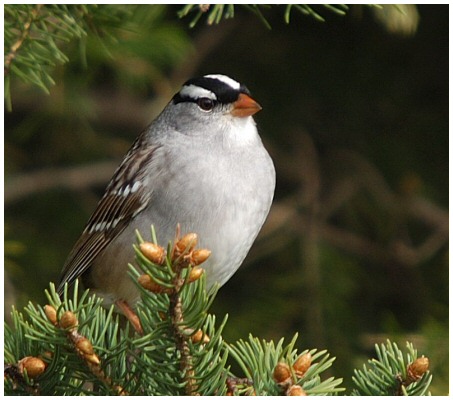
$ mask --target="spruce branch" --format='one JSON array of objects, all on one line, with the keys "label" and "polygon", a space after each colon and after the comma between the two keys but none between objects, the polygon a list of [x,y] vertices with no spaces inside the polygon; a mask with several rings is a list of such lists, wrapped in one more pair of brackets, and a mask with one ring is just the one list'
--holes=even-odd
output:
[{"label": "spruce branch", "polygon": [[[276,343],[253,337],[230,344],[223,341],[222,333],[228,317],[218,324],[215,316],[208,312],[217,290],[216,286],[207,293],[204,273],[199,272],[200,266],[209,256],[209,251],[197,248],[197,235],[192,233],[181,236],[178,228],[174,242],[165,249],[157,244],[156,235],[152,228],[150,241],[146,241],[137,233],[136,257],[137,267],[130,266],[131,274],[140,292],[141,298],[135,308],[143,329],[142,335],[132,331],[127,323],[122,327],[112,306],[107,311],[102,305],[103,300],[85,291],[80,294],[77,281],[71,294],[66,286],[61,299],[52,283],[46,293],[48,304],[43,307],[30,303],[22,314],[13,308],[12,327],[5,328],[5,394],[26,395],[262,395],[322,395],[337,394],[345,390],[341,387],[342,379],[325,376],[335,359],[325,350],[312,349],[299,352],[296,348],[297,334],[287,345],[283,338]],[[417,351],[409,343],[406,356],[395,344],[376,346],[377,359],[369,362],[370,366],[355,372],[354,381],[357,387],[353,394],[374,394],[421,395],[426,394],[432,378],[428,370],[430,361],[425,357],[417,357]],[[231,372],[229,363],[234,360],[241,371],[238,377]]]},{"label": "spruce branch", "polygon": [[[206,23],[209,25],[218,24],[225,19],[232,19],[235,15],[235,5],[211,4],[188,4],[181,9],[178,13],[179,18],[183,18],[191,14],[194,16],[189,25],[192,29],[198,23],[203,16],[206,16]],[[291,4],[285,6],[284,15],[284,19],[285,23],[289,24],[292,11],[296,10],[304,15],[309,16],[319,21],[325,22],[325,18],[310,5],[299,5]],[[275,8],[275,5],[242,5],[242,7],[255,14],[262,23],[269,29],[272,27],[269,22],[261,10]],[[349,9],[348,5],[342,4],[333,5],[325,4],[320,6],[325,10],[338,15],[344,16]]]},{"label": "spruce branch", "polygon": [[[390,5],[366,4],[375,18],[388,32],[408,36],[412,35],[416,32],[419,21],[419,16],[415,5]],[[212,4],[188,4],[178,11],[179,18],[192,16],[192,20],[189,23],[189,27],[193,28],[200,20],[205,19],[207,25],[219,24],[221,21],[233,18],[236,12],[235,9],[236,5]],[[290,24],[291,16],[296,12],[320,22],[326,22],[325,14],[332,14],[343,17],[350,11],[350,6],[345,4],[322,4],[318,5],[306,4],[289,4],[284,6],[283,19],[286,24]],[[267,4],[251,5],[241,4],[240,6],[252,13],[263,23],[266,28],[271,29],[271,25],[268,18],[263,14],[263,10],[268,10],[283,9],[281,4],[273,5]]]},{"label": "spruce branch", "polygon": [[10,71],[10,67],[13,60],[16,57],[17,53],[22,46],[24,44],[25,40],[29,38],[32,25],[37,18],[43,5],[42,4],[34,5],[25,22],[23,25],[23,29],[16,41],[12,44],[9,51],[5,57],[4,68],[4,74],[7,75]]},{"label": "spruce branch", "polygon": [[377,359],[368,360],[368,366],[364,364],[363,369],[354,371],[353,380],[356,386],[352,393],[354,395],[395,395],[416,396],[429,395],[428,389],[432,379],[429,369],[429,359],[423,356],[417,357],[417,351],[410,342],[406,344],[407,351],[406,355],[399,349],[398,345],[387,340],[387,344],[375,345]]},{"label": "spruce branch", "polygon": [[245,375],[248,382],[253,382],[254,393],[258,395],[300,395],[333,394],[346,390],[339,386],[343,380],[330,377],[324,381],[319,374],[330,368],[335,359],[330,357],[326,350],[321,351],[313,350],[306,350],[299,354],[295,346],[297,338],[297,333],[287,346],[283,347],[284,340],[282,339],[275,345],[273,341],[267,342],[249,335],[248,341],[240,340],[235,344],[229,346],[230,353],[240,366]]},{"label": "spruce branch", "polygon": [[98,36],[107,36],[109,26],[116,23],[127,15],[123,8],[115,6],[44,4],[8,4],[4,6],[5,12],[5,49],[4,68],[5,90],[4,94],[9,110],[11,110],[11,104],[10,81],[12,76],[16,76],[26,83],[37,86],[48,94],[51,86],[55,84],[51,74],[55,65],[68,63],[69,59],[64,50],[64,45],[75,39],[80,40],[84,46],[84,39],[90,34]]},{"label": "spruce branch", "polygon": [[[13,309],[12,318],[15,329],[5,336],[5,362],[18,371],[25,370],[24,361],[33,358],[36,365],[40,359],[45,365],[39,374],[35,372],[32,377],[29,373],[23,374],[23,379],[10,379],[5,381],[5,393],[20,394],[29,394],[33,391],[42,395],[50,395],[70,393],[74,391],[88,393],[92,390],[86,387],[86,382],[97,382],[103,386],[103,392],[107,394],[117,394],[123,390],[110,375],[111,370],[102,363],[106,356],[104,348],[105,342],[114,343],[118,334],[117,327],[118,321],[113,319],[112,308],[108,313],[101,306],[101,299],[88,295],[88,291],[84,292],[79,300],[78,289],[76,282],[72,298],[66,288],[63,299],[60,299],[52,283],[46,294],[50,304],[43,306],[36,306],[31,303],[24,309],[28,318]],[[6,375],[11,378],[12,374]]]},{"label": "spruce branch", "polygon": [[[211,383],[209,389],[216,388],[217,393],[224,386],[223,373],[217,369],[203,371],[199,366],[218,365],[210,358],[214,356],[220,366],[224,366],[226,362],[226,355],[223,346],[218,346],[222,341],[220,333],[214,333],[214,319],[210,318],[206,312],[210,305],[214,296],[215,288],[208,295],[204,290],[204,284],[200,285],[199,279],[204,280],[202,270],[198,266],[208,258],[210,254],[209,250],[196,248],[198,237],[195,233],[188,233],[181,237],[178,225],[173,246],[169,245],[166,251],[157,244],[155,232],[150,233],[155,242],[145,242],[138,232],[137,236],[139,244],[135,248],[140,269],[145,273],[140,273],[131,266],[132,272],[143,290],[150,292],[158,299],[161,306],[157,314],[161,320],[162,338],[168,339],[166,350],[174,349],[175,355],[175,361],[179,371],[172,388],[179,394],[194,395],[199,394],[200,387],[207,379]],[[153,317],[139,307],[140,318],[150,321]],[[210,376],[216,377],[216,383],[211,382]]]}]

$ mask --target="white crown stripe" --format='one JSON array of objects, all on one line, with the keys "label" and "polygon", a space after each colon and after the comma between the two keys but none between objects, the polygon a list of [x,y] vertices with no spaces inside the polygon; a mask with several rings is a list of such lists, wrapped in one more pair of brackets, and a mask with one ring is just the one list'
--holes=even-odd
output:
[{"label": "white crown stripe", "polygon": [[183,86],[183,87],[180,92],[181,97],[189,97],[195,99],[196,99],[204,97],[214,100],[218,100],[215,94],[209,90],[200,87],[195,85],[186,85],[188,86]]},{"label": "white crown stripe", "polygon": [[216,79],[224,83],[229,86],[235,90],[239,90],[241,85],[240,84],[240,83],[227,76],[219,74],[211,74],[209,75],[205,75],[206,78]]}]

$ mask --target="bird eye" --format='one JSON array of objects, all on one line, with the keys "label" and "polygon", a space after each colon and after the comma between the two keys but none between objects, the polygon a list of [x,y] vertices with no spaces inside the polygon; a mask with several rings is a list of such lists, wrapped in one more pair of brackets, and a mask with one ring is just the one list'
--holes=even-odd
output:
[{"label": "bird eye", "polygon": [[202,110],[206,111],[210,111],[213,109],[214,105],[214,101],[211,99],[204,97],[197,99],[197,104]]}]

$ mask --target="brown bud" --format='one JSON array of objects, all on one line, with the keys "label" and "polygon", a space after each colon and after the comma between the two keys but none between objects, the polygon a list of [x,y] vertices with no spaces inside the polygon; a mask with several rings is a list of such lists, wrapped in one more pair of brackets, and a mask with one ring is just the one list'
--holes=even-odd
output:
[{"label": "brown bud", "polygon": [[100,364],[100,360],[98,356],[94,353],[92,354],[85,354],[84,353],[83,358],[90,363],[95,365],[99,365]]},{"label": "brown bud", "polygon": [[155,264],[159,265],[163,265],[165,262],[165,258],[166,252],[164,248],[160,246],[150,242],[144,242],[139,245],[139,246],[142,253],[146,258]]},{"label": "brown bud", "polygon": [[291,378],[291,372],[289,367],[286,363],[280,362],[279,362],[275,368],[273,373],[273,377],[275,381],[279,384],[285,384],[290,382]]},{"label": "brown bud", "polygon": [[46,369],[47,365],[42,359],[35,357],[28,356],[20,360],[18,364],[19,371],[23,374],[26,369],[29,378],[34,379],[40,376]]},{"label": "brown bud", "polygon": [[180,239],[179,239],[175,245],[175,256],[178,257],[182,254],[184,253],[188,253],[194,249],[198,241],[198,235],[195,233],[189,233],[185,235]]},{"label": "brown bud", "polygon": [[194,249],[192,253],[190,258],[190,262],[194,267],[203,263],[210,257],[211,253],[211,251],[207,249]]},{"label": "brown bud", "polygon": [[47,306],[44,306],[44,310],[45,314],[50,322],[54,325],[57,325],[58,321],[57,320],[57,314],[56,310],[53,306],[49,305],[45,305]]},{"label": "brown bud", "polygon": [[188,281],[190,283],[194,282],[199,279],[200,279],[204,272],[204,269],[200,267],[196,267],[192,269],[191,270],[189,274]]},{"label": "brown bud", "polygon": [[70,311],[66,311],[60,318],[59,323],[60,327],[64,329],[67,329],[71,330],[77,327],[78,323],[77,317],[74,313]]},{"label": "brown bud", "polygon": [[114,387],[114,388],[117,392],[119,396],[127,396],[128,394],[121,386],[117,385],[115,386]]},{"label": "brown bud", "polygon": [[156,284],[148,274],[142,274],[138,279],[138,283],[144,288],[147,290],[154,291],[151,289],[154,289],[154,285]]},{"label": "brown bud", "polygon": [[423,356],[418,358],[410,364],[408,365],[407,370],[407,380],[406,378],[407,383],[411,383],[420,380],[423,375],[423,374],[427,372],[429,368],[429,359]]},{"label": "brown bud", "polygon": [[82,336],[81,336],[79,340],[76,341],[75,345],[78,350],[82,353],[88,355],[94,354],[94,350],[92,345],[90,341],[86,338]]},{"label": "brown bud", "polygon": [[138,282],[141,286],[147,290],[157,294],[167,293],[168,294],[172,292],[172,289],[164,287],[160,285],[156,282],[147,274],[143,274],[138,278]]},{"label": "brown bud", "polygon": [[207,334],[206,334],[200,329],[194,333],[192,334],[191,339],[193,343],[198,343],[202,342],[204,344],[209,343],[210,339]]},{"label": "brown bud", "polygon": [[293,365],[293,368],[297,377],[299,378],[303,377],[311,365],[312,357],[310,353],[305,353],[297,358]]},{"label": "brown bud", "polygon": [[291,385],[287,391],[287,396],[307,396],[307,393],[303,390],[301,386],[297,385]]}]

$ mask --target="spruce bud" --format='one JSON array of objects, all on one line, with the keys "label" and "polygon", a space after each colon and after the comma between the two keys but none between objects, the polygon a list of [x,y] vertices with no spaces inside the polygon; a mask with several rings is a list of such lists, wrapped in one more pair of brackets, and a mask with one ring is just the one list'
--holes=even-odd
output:
[{"label": "spruce bud", "polygon": [[190,262],[194,267],[203,263],[208,259],[211,254],[211,251],[207,249],[194,249],[192,253],[190,258]]},{"label": "spruce bud", "polygon": [[60,318],[59,323],[60,327],[64,329],[67,329],[72,330],[76,328],[78,324],[78,321],[76,316],[73,312],[69,311],[66,311]]},{"label": "spruce bud", "polygon": [[287,391],[287,396],[307,396],[307,394],[300,385],[292,385]]},{"label": "spruce bud", "polygon": [[151,292],[158,294],[167,293],[165,294],[170,294],[172,291],[172,289],[164,287],[160,285],[156,282],[147,274],[143,274],[138,278],[138,282],[142,287]]},{"label": "spruce bud", "polygon": [[188,281],[190,283],[194,282],[199,279],[203,275],[204,271],[204,269],[200,267],[196,267],[192,269],[191,269],[189,274]]},{"label": "spruce bud", "polygon": [[429,359],[423,356],[418,358],[410,364],[408,365],[407,370],[407,383],[411,383],[420,380],[423,375],[423,374],[427,372],[429,368]]},{"label": "spruce bud", "polygon": [[54,325],[57,325],[58,321],[57,320],[57,314],[56,310],[53,306],[49,305],[45,305],[47,306],[44,306],[44,310],[45,314],[50,322]]},{"label": "spruce bud", "polygon": [[81,337],[75,344],[76,348],[83,354],[85,355],[89,355],[94,354],[94,350],[92,345],[90,341],[86,338],[85,337]]},{"label": "spruce bud", "polygon": [[198,235],[195,233],[189,233],[185,235],[180,239],[179,239],[175,245],[175,256],[178,257],[182,254],[184,253],[188,253],[194,249],[198,241]]},{"label": "spruce bud", "polygon": [[196,331],[196,332],[192,334],[191,339],[193,343],[197,343],[201,342],[204,344],[209,343],[210,339],[207,334],[206,334],[200,329]]},{"label": "spruce bud", "polygon": [[46,369],[47,365],[42,359],[35,357],[28,356],[20,360],[18,364],[19,371],[23,374],[25,369],[29,378],[34,379],[40,376]]},{"label": "spruce bud", "polygon": [[281,385],[289,383],[291,379],[291,372],[289,367],[286,363],[280,362],[279,362],[275,368],[273,373],[273,377],[276,382],[276,383]]},{"label": "spruce bud", "polygon": [[150,242],[144,242],[139,245],[140,250],[145,257],[153,263],[159,265],[163,265],[165,262],[165,257],[166,253],[164,248],[160,246]]},{"label": "spruce bud", "polygon": [[303,377],[311,365],[312,357],[310,353],[305,353],[297,358],[293,365],[293,368],[297,377],[299,378]]}]

